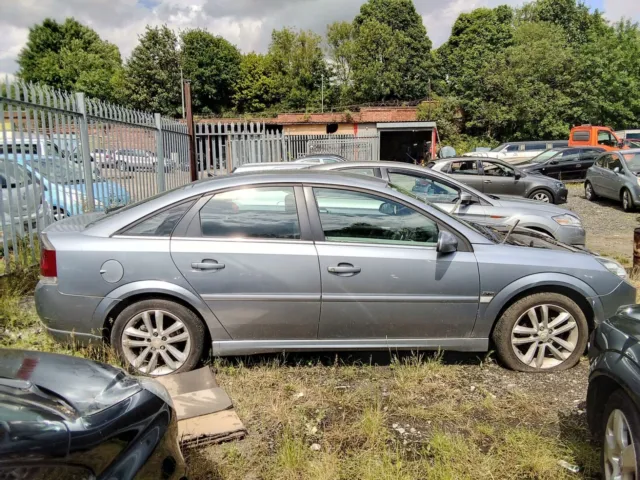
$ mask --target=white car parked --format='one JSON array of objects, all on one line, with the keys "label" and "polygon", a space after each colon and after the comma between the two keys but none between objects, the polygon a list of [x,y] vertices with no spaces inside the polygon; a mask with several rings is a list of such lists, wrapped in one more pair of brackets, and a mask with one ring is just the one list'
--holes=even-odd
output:
[{"label": "white car parked", "polygon": [[462,156],[468,156],[490,158],[496,158],[514,164],[521,163],[530,159],[551,148],[564,147],[568,146],[568,140],[556,140],[554,141],[544,141],[514,142],[504,143],[495,148],[485,152],[472,152],[466,153]]}]

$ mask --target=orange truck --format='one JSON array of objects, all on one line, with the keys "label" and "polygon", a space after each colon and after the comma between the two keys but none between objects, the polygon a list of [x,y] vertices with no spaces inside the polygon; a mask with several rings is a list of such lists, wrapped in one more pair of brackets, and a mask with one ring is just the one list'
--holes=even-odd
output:
[{"label": "orange truck", "polygon": [[593,146],[600,147],[608,151],[617,150],[629,147],[624,147],[624,141],[620,139],[610,127],[586,125],[582,125],[571,128],[568,147],[578,147]]}]

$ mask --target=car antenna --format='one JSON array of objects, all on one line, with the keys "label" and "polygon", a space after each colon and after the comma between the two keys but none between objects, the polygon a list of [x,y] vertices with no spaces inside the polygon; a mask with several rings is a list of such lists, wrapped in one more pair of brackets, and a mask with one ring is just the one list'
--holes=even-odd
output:
[{"label": "car antenna", "polygon": [[508,239],[512,233],[518,225],[520,223],[520,219],[517,219],[513,226],[511,227],[501,243],[501,244],[505,244]]}]

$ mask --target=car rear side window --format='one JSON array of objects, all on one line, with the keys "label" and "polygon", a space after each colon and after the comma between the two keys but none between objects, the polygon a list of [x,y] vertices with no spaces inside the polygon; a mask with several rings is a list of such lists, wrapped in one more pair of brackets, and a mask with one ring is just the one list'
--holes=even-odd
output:
[{"label": "car rear side window", "polygon": [[478,175],[477,161],[473,160],[468,160],[466,161],[459,161],[451,162],[448,173],[452,174],[473,175]]},{"label": "car rear side window", "polygon": [[325,188],[313,188],[325,240],[329,242],[387,244],[427,246],[436,247],[439,230],[437,224],[417,211],[391,200],[363,192]]},{"label": "car rear side window", "polygon": [[411,192],[415,195],[431,203],[455,203],[460,196],[460,189],[451,185],[424,175],[414,174],[401,171],[389,171],[389,177],[391,184]]},{"label": "car rear side window", "polygon": [[590,132],[588,131],[580,130],[578,131],[574,131],[572,135],[572,140],[575,141],[583,142],[587,141],[588,142],[590,138]]},{"label": "car rear side window", "polygon": [[280,186],[238,189],[217,194],[200,210],[200,220],[202,235],[206,237],[273,239],[294,240],[300,239],[300,228],[294,191],[294,187],[284,187]]},{"label": "car rear side window", "polygon": [[143,220],[123,232],[122,235],[133,236],[164,237],[170,237],[173,231],[186,212],[191,208],[195,201],[189,201],[166,209]]},{"label": "car rear side window", "polygon": [[524,150],[527,151],[536,151],[540,150],[541,151],[546,149],[546,145],[545,144],[537,143],[529,143],[524,145]]}]

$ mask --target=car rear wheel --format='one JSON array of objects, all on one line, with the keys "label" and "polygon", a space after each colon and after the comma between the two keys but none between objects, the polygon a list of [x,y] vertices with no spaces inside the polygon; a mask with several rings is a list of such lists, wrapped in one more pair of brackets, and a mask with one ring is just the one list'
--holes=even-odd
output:
[{"label": "car rear wheel", "polygon": [[590,201],[594,201],[597,197],[593,188],[592,184],[588,181],[586,181],[585,184],[585,198]]},{"label": "car rear wheel", "polygon": [[545,203],[553,203],[553,198],[552,196],[548,191],[544,190],[536,190],[529,195],[529,198],[538,201]]},{"label": "car rear wheel", "polygon": [[622,206],[624,211],[627,212],[634,210],[635,206],[630,192],[626,189],[627,188],[623,189],[621,197],[622,201]]},{"label": "car rear wheel", "polygon": [[574,301],[564,295],[553,293],[537,293],[523,298],[512,304],[501,316],[494,330],[493,337],[499,359],[510,369],[525,372],[549,372],[565,370],[574,366],[584,351],[588,340],[588,325],[584,313]]},{"label": "car rear wheel", "polygon": [[127,307],[116,318],[111,335],[111,342],[118,354],[132,370],[145,375],[156,376],[189,371],[193,369],[201,359],[204,346],[205,332],[203,323],[192,311],[182,305],[170,301],[157,299],[138,302]]},{"label": "car rear wheel", "polygon": [[640,454],[638,440],[640,436],[640,418],[633,402],[622,390],[617,390],[609,398],[604,409],[602,432],[601,439],[603,443],[601,462],[605,480],[624,479],[634,480],[638,478]]}]

